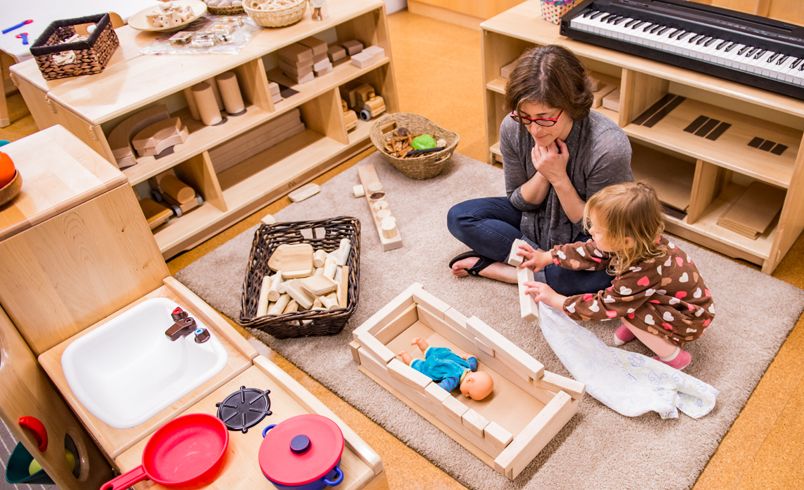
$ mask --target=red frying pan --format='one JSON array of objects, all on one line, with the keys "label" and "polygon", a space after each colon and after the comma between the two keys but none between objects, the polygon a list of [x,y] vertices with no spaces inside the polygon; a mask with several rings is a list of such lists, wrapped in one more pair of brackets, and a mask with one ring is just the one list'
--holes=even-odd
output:
[{"label": "red frying pan", "polygon": [[151,437],[145,447],[142,457],[142,465],[104,484],[100,490],[119,490],[126,489],[143,480],[149,479],[159,484],[167,487],[196,488],[211,483],[216,477],[222,467],[229,437],[228,432],[223,422],[213,416],[199,413],[182,416],[170,421],[158,429]]}]

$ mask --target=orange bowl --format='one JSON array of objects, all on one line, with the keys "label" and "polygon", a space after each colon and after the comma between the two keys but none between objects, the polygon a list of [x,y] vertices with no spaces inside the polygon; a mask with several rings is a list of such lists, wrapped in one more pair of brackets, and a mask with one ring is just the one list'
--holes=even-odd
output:
[{"label": "orange bowl", "polygon": [[14,178],[16,171],[13,161],[9,155],[0,151],[0,188],[4,187]]},{"label": "orange bowl", "polygon": [[10,202],[20,193],[22,185],[22,175],[16,170],[9,182],[0,188],[0,207]]}]

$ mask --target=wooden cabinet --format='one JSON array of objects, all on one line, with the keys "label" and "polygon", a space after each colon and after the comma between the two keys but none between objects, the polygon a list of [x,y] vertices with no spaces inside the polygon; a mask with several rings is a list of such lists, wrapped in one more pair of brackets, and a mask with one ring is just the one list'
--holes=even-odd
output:
[{"label": "wooden cabinet", "polygon": [[[399,110],[383,1],[340,0],[328,3],[328,17],[322,22],[314,22],[307,15],[300,23],[281,29],[260,29],[237,55],[151,56],[140,54],[139,49],[150,42],[152,35],[124,27],[117,30],[121,45],[104,72],[98,75],[45,82],[33,60],[16,65],[12,69],[16,82],[40,129],[59,122],[109,161],[116,162],[109,143],[109,134],[117,124],[133,113],[156,104],[165,104],[173,117],[180,117],[189,130],[187,141],[176,146],[172,154],[158,158],[148,156],[137,158],[137,164],[122,171],[141,198],[148,195],[148,180],[166,172],[174,172],[199,192],[205,200],[202,205],[156,229],[154,234],[163,256],[170,257],[192,247],[268,203],[317,176],[368,146],[371,121],[359,121],[355,129],[347,132],[339,102],[348,89],[360,83],[370,83],[384,99],[388,112]],[[301,85],[289,80],[279,71],[277,50],[311,35],[333,44],[358,38],[364,45],[378,45],[384,48],[385,56],[362,69],[347,62],[336,66],[333,71]],[[229,117],[224,124],[208,127],[192,118],[185,94],[191,86],[228,71],[235,71],[246,107],[245,114]],[[249,145],[248,133],[298,109],[307,129],[286,140],[244,158],[241,162],[216,171],[215,150],[227,143],[235,142]],[[276,82],[299,92],[274,103],[269,89],[269,82]]]},{"label": "wooden cabinet", "polygon": [[[591,73],[599,78],[608,77],[619,84],[620,97],[618,111],[599,107],[595,109],[617,123],[629,137],[634,151],[632,165],[635,177],[653,184],[667,209],[666,220],[670,232],[728,255],[760,265],[765,273],[772,273],[804,228],[804,102],[751,87],[569,39],[559,35],[558,27],[541,20],[539,1],[527,1],[481,24],[482,28],[484,95],[487,139],[491,161],[502,161],[499,146],[499,125],[508,112],[504,104],[506,81],[500,74],[500,69],[514,60],[526,49],[533,46],[560,44],[573,51]],[[767,184],[771,193],[783,203],[778,216],[766,231],[753,239],[717,224],[721,218],[754,182]]]}]

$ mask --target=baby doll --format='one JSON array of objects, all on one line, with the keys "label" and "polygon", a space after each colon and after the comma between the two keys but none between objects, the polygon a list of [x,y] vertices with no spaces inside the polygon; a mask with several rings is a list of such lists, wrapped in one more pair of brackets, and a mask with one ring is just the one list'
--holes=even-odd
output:
[{"label": "baby doll", "polygon": [[417,337],[412,340],[411,345],[416,345],[425,355],[425,359],[413,359],[408,352],[401,352],[398,356],[406,364],[434,380],[444,389],[449,392],[459,388],[461,393],[468,398],[475,400],[481,400],[490,395],[493,390],[493,380],[488,373],[477,371],[478,363],[476,358],[472,356],[463,358],[454,353],[451,349],[444,347],[431,347],[426,340]]},{"label": "baby doll", "polygon": [[621,345],[637,338],[655,353],[658,360],[681,371],[693,361],[691,354],[681,348],[687,343],[698,339],[712,322],[715,312],[712,296],[690,256],[662,235],[664,224],[660,203],[653,188],[643,183],[624,183],[603,188],[586,202],[584,214],[585,225],[593,239],[587,241],[556,246],[550,251],[538,251],[527,245],[520,246],[520,254],[526,259],[521,266],[539,270],[551,263],[571,270],[609,270],[614,277],[610,286],[604,290],[567,297],[557,293],[544,283],[526,283],[526,292],[537,301],[562,310],[571,318],[578,320],[593,320],[620,319],[620,325],[614,332],[614,345]]}]

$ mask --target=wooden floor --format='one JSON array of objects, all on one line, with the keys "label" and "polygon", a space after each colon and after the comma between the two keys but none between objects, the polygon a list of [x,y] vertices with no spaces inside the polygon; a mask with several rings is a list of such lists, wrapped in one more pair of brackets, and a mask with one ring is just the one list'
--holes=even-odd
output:
[{"label": "wooden floor", "polygon": [[[800,320],[762,379],[745,408],[723,440],[696,484],[695,489],[743,489],[800,488],[804,478],[804,365],[804,318]],[[423,114],[442,126],[458,132],[461,137],[459,152],[483,161],[488,153],[483,140],[483,113],[481,71],[480,33],[404,12],[389,16],[394,60],[402,110]],[[358,432],[382,456],[391,488],[461,488],[459,484],[401,442],[281,357],[274,355],[273,360],[322,400]],[[177,271],[256,223],[263,214],[276,212],[291,202],[283,198],[190,251],[168,262],[172,273]],[[804,289],[804,238],[800,238],[773,276]],[[0,130],[0,139],[16,139],[34,131],[35,126],[22,105],[18,95],[11,100],[13,126]],[[322,183],[360,160],[364,153],[315,180]]]}]

